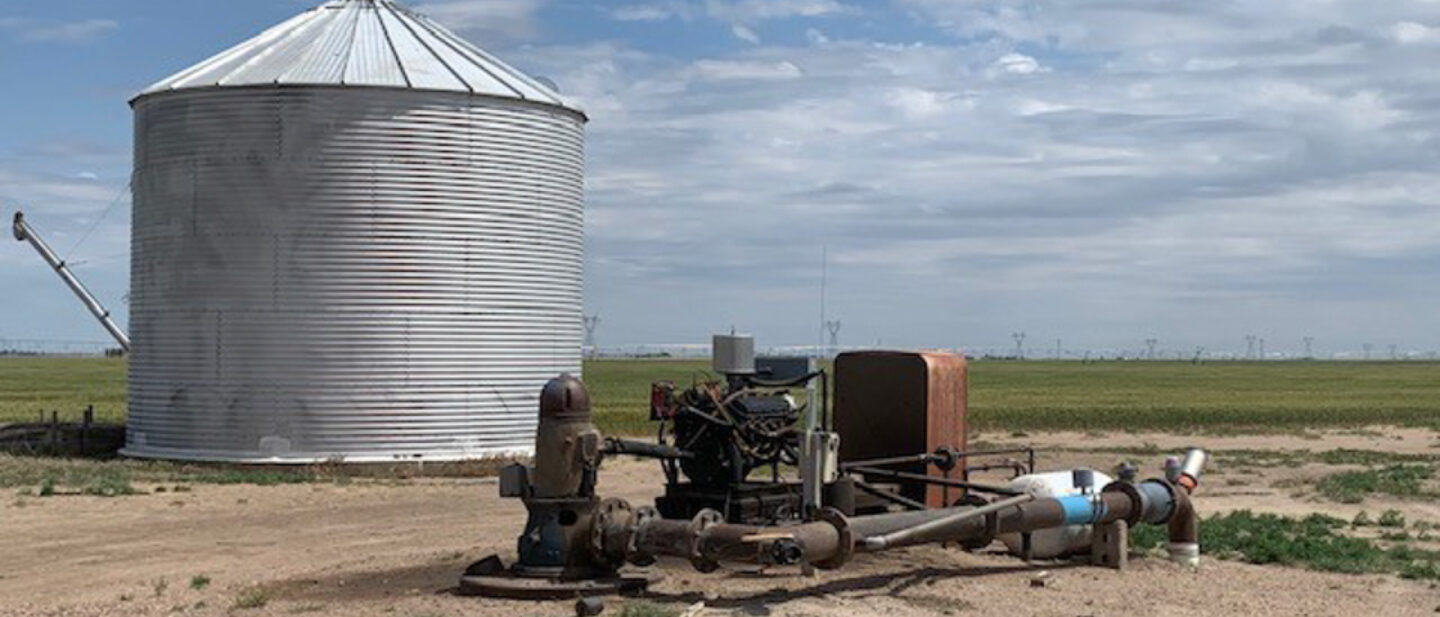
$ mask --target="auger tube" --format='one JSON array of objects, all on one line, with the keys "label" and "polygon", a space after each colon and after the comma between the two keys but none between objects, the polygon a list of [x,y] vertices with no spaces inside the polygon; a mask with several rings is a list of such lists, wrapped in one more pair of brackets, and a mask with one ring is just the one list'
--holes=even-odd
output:
[{"label": "auger tube", "polygon": [[13,234],[18,241],[28,241],[32,246],[61,278],[109,333],[127,353],[130,349],[130,338],[115,322],[110,313],[79,280],[64,261],[60,259],[53,251],[24,219],[23,212],[16,211],[13,223]]}]

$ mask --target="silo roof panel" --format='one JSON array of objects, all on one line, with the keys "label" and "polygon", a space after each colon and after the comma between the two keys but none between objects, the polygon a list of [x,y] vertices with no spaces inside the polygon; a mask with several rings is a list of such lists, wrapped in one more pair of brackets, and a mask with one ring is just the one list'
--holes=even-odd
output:
[{"label": "silo roof panel", "polygon": [[257,86],[265,84],[404,88],[469,93],[530,101],[581,111],[578,106],[542,83],[476,47],[429,18],[406,9],[392,0],[330,0],[237,46],[147,88],[139,96],[190,88]]}]

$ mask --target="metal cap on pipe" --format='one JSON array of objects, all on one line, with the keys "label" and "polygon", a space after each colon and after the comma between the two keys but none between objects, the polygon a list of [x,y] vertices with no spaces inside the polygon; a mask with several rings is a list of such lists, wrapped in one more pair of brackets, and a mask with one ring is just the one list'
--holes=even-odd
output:
[{"label": "metal cap on pipe", "polygon": [[27,240],[23,212],[19,211],[16,211],[13,221],[12,231],[17,241],[23,241]]}]

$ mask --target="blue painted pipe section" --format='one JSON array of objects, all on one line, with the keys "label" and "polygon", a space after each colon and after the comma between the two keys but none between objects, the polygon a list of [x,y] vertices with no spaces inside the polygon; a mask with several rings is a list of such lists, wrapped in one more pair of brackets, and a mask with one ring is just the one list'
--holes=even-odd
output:
[{"label": "blue painted pipe section", "polygon": [[1101,518],[1104,513],[1104,504],[1091,496],[1078,495],[1058,498],[1057,500],[1062,507],[1064,514],[1064,521],[1065,525],[1080,524],[1090,524]]}]

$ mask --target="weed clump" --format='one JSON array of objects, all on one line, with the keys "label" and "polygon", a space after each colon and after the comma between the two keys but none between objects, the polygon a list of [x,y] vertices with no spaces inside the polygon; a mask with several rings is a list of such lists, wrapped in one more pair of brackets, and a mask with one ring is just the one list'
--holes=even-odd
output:
[{"label": "weed clump", "polygon": [[[1440,551],[1421,550],[1403,544],[1386,549],[1373,540],[1350,537],[1339,532],[1352,524],[1342,519],[1320,514],[1296,518],[1240,510],[1222,515],[1215,515],[1200,521],[1201,549],[1215,557],[1263,565],[1272,564],[1351,574],[1388,573],[1418,579],[1440,580]],[[1142,526],[1132,531],[1132,542],[1137,549],[1161,548],[1166,541],[1166,532],[1159,527]]]},{"label": "weed clump", "polygon": [[266,606],[270,600],[270,593],[266,590],[260,587],[253,587],[244,590],[236,597],[232,605],[232,609],[257,609]]},{"label": "weed clump", "polygon": [[1336,473],[1321,479],[1316,488],[1319,493],[1329,499],[1343,503],[1361,503],[1367,495],[1378,494],[1399,497],[1418,497],[1426,495],[1422,484],[1433,476],[1434,470],[1429,464],[1400,464],[1376,469]]}]

